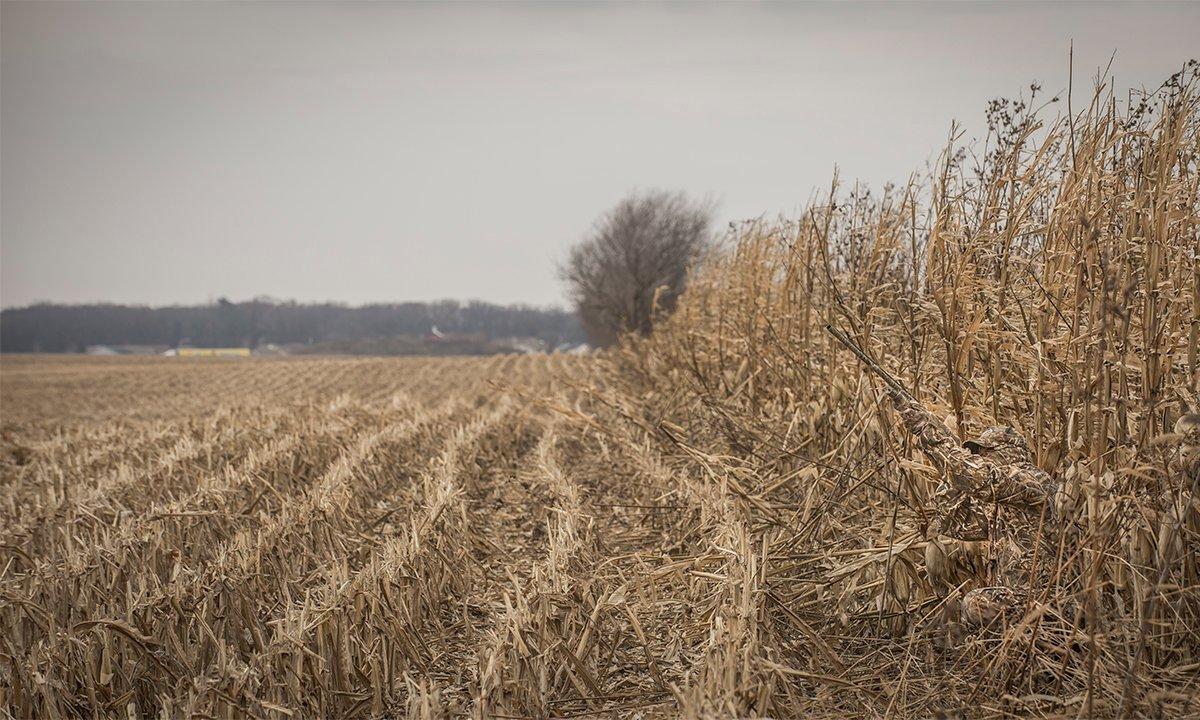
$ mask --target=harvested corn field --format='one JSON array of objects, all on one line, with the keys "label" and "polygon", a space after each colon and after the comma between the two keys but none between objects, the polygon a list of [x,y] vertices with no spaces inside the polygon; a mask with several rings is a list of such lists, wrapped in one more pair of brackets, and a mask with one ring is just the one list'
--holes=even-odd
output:
[{"label": "harvested corn field", "polygon": [[479,697],[478,654],[496,650],[507,591],[516,599],[535,570],[557,494],[573,492],[560,468],[572,467],[546,414],[521,402],[519,395],[542,395],[588,371],[588,361],[557,356],[505,356],[486,359],[233,361],[5,358],[3,372],[3,706],[16,717],[270,715],[380,715],[431,702],[467,708]]},{"label": "harvested corn field", "polygon": [[482,359],[124,360],[6,357],[0,370],[3,440],[0,702],[14,717],[955,717],[1193,717],[1200,713],[1200,502],[1200,242],[1196,80],[1180,74],[1144,107],[1125,115],[1102,89],[1078,116],[1049,123],[1022,116],[977,174],[949,147],[934,175],[880,195],[835,192],[794,223],[748,223],[698,269],[672,315],[598,356],[511,356]]}]

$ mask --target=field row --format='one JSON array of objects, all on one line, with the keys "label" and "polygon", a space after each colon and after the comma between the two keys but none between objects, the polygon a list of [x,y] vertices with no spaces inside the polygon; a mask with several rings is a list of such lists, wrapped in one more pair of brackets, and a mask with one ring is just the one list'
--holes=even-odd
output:
[{"label": "field row", "polygon": [[[541,383],[544,369],[570,368],[579,359],[564,355],[542,356],[502,355],[479,358],[290,358],[279,359],[205,358],[53,358],[5,355],[0,360],[0,404],[4,405],[3,430],[10,432],[40,427],[48,432],[88,421],[128,424],[132,421],[177,419],[227,406],[276,405],[295,402],[322,402],[345,393],[361,399],[383,398],[403,388],[422,401],[461,391],[473,392],[491,383],[514,386]],[[463,381],[475,387],[459,388]]]},{"label": "field row", "polygon": [[[416,372],[373,384],[359,362],[325,361],[325,376],[359,376],[359,384],[317,400],[242,404],[229,394],[245,380],[227,379],[215,409],[167,420],[126,421],[127,433],[92,419],[78,420],[36,443],[25,464],[5,466],[0,619],[5,666],[0,701],[17,716],[60,717],[115,714],[224,717],[349,716],[560,716],[609,711],[668,715],[722,705],[712,693],[744,658],[763,654],[755,620],[764,570],[746,527],[721,487],[666,463],[644,435],[618,422],[599,429],[575,385],[590,372],[585,361],[546,357],[411,363]],[[265,376],[313,369],[288,362],[248,369]],[[302,381],[274,376],[268,382],[285,386]]]},{"label": "field row", "polygon": [[[649,662],[638,617],[615,602],[622,568],[631,569],[659,536],[645,527],[646,510],[619,495],[627,487],[606,470],[622,464],[611,450],[559,429],[570,414],[572,379],[587,371],[581,362],[560,358],[450,361],[376,385],[364,382],[322,401],[240,404],[226,392],[214,409],[169,421],[129,421],[129,434],[86,418],[31,446],[33,457],[5,468],[1,596],[6,680],[0,701],[18,716],[64,717],[117,713],[224,716],[343,715],[552,712],[611,706],[633,696],[654,706],[667,698],[661,667]],[[328,375],[352,375],[363,367],[326,362]]]}]

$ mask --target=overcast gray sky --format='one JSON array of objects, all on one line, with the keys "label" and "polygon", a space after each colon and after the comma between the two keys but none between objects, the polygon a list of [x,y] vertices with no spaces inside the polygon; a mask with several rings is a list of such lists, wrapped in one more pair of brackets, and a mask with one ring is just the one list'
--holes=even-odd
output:
[{"label": "overcast gray sky", "polygon": [[1076,41],[1076,99],[1114,50],[1118,86],[1155,85],[1200,51],[1200,4],[747,5],[424,4],[6,3],[2,5],[0,49],[0,302],[7,307],[42,300],[170,304],[256,296],[350,302],[467,298],[543,304],[561,300],[553,263],[604,209],[633,187],[678,189],[718,199],[722,220],[797,212],[839,165],[844,179],[902,180],[936,153],[955,117],[978,135],[987,99],[1015,95],[1036,79],[1052,94],[1067,85],[1067,45]]}]

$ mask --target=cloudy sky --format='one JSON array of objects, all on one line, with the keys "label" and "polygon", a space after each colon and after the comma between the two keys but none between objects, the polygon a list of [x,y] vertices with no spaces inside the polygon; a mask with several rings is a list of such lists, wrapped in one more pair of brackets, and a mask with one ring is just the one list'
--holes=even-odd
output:
[{"label": "cloudy sky", "polygon": [[543,304],[561,301],[553,263],[605,208],[634,187],[678,189],[719,200],[721,220],[796,212],[839,166],[843,177],[878,185],[920,169],[942,143],[953,118],[978,135],[987,99],[1015,95],[1035,79],[1051,94],[1067,88],[1067,42],[1075,39],[1076,99],[1082,102],[1091,75],[1114,53],[1118,86],[1155,85],[1200,51],[1200,4],[633,5],[623,4],[5,3],[0,12],[0,302],[7,307],[43,300],[167,304],[268,295],[280,298],[350,302],[466,298]]}]

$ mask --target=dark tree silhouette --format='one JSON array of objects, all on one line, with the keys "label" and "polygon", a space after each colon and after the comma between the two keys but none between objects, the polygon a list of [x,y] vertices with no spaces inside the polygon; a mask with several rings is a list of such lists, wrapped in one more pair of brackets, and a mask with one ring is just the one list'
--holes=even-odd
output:
[{"label": "dark tree silhouette", "polygon": [[625,332],[649,333],[656,311],[670,311],[684,287],[689,269],[711,243],[712,207],[710,203],[692,201],[682,193],[651,191],[631,194],[599,218],[591,232],[571,250],[559,271],[590,342],[599,346],[609,345]]}]

